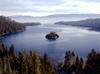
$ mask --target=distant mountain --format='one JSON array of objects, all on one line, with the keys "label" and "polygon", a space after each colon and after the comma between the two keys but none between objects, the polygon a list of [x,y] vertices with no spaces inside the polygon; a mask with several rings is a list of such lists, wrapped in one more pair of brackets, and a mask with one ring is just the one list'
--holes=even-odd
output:
[{"label": "distant mountain", "polygon": [[39,17],[27,16],[18,15],[12,16],[8,16],[11,18],[44,18],[49,17],[47,18],[58,17],[83,17],[96,18],[100,18],[100,14],[56,14],[52,15],[44,16]]},{"label": "distant mountain", "polygon": [[19,15],[15,15],[13,16],[9,16],[7,17],[14,18],[34,18],[31,16],[25,16]]},{"label": "distant mountain", "polygon": [[65,22],[63,21],[57,22],[54,24],[58,24],[67,25],[77,26],[84,27],[88,27],[92,28],[88,30],[92,30],[99,31],[100,33],[100,18],[95,18],[97,19],[88,19],[79,21],[75,21]]},{"label": "distant mountain", "polygon": [[58,14],[54,15],[50,15],[45,17],[89,17],[93,18],[96,17],[100,17],[100,14]]}]

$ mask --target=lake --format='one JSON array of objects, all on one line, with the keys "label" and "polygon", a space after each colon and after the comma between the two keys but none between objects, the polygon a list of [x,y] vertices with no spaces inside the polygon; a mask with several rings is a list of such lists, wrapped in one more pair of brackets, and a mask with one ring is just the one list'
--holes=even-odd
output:
[{"label": "lake", "polygon": [[[17,56],[20,50],[21,52],[25,49],[29,54],[30,49],[31,50],[33,51],[35,48],[40,56],[44,56],[43,55],[45,51],[47,53],[49,58],[54,62],[52,63],[63,62],[64,60],[65,52],[69,50],[72,51],[74,51],[76,55],[83,56],[81,57],[86,57],[88,54],[93,48],[98,52],[99,51],[100,53],[100,33],[98,32],[86,30],[89,28],[77,27],[73,26],[59,25],[51,23],[52,24],[45,22],[47,23],[42,23],[41,25],[37,26],[27,26],[25,31],[21,31],[23,32],[13,34],[5,35],[4,39],[2,39],[1,38],[0,43],[4,43],[8,48],[9,49],[12,43],[13,44],[14,44],[15,49],[15,53]],[[60,36],[57,40],[53,41],[49,40],[45,38],[45,35],[51,32],[52,31],[56,32]]]}]

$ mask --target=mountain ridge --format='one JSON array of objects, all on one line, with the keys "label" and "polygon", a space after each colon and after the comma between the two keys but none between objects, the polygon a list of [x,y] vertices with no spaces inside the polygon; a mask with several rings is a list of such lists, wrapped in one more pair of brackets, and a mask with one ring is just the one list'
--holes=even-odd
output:
[{"label": "mountain ridge", "polygon": [[24,15],[19,15],[9,16],[7,17],[14,18],[24,18],[22,17],[31,18],[36,18],[49,17],[91,17],[89,18],[99,17],[100,19],[100,14],[52,14],[54,15],[41,16],[32,16],[28,15],[30,16],[26,15],[28,16]]}]

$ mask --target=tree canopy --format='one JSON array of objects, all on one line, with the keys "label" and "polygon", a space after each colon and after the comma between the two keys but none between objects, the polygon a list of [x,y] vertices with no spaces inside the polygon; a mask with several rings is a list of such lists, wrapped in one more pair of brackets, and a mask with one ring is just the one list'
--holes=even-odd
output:
[{"label": "tree canopy", "polygon": [[0,16],[0,38],[4,36],[6,34],[14,33],[22,31],[26,29],[26,26],[23,24],[16,22],[12,20],[8,17]]}]

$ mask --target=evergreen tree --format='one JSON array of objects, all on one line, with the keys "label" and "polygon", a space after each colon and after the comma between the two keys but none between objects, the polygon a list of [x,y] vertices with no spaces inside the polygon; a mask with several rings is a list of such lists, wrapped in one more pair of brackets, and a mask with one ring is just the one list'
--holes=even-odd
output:
[{"label": "evergreen tree", "polygon": [[76,61],[76,67],[78,67],[79,63],[79,58],[77,54]]},{"label": "evergreen tree", "polygon": [[70,51],[67,51],[65,55],[65,64],[67,64],[71,65],[71,60],[72,56]]},{"label": "evergreen tree", "polygon": [[72,53],[72,56],[75,56],[74,50]]},{"label": "evergreen tree", "polygon": [[77,74],[79,73],[79,58],[77,54],[76,61],[76,71],[75,69],[76,73]]},{"label": "evergreen tree", "polygon": [[47,67],[47,71],[48,73],[46,74],[52,74],[54,70],[54,68],[51,61],[49,59],[48,61]]},{"label": "evergreen tree", "polygon": [[30,56],[33,56],[33,52],[31,50],[30,52]]},{"label": "evergreen tree", "polygon": [[84,64],[82,56],[80,59],[79,70],[79,72],[82,74],[84,68]]},{"label": "evergreen tree", "polygon": [[84,74],[100,74],[100,54],[95,52],[95,50],[93,48],[92,51],[88,54],[86,64],[85,65]]},{"label": "evergreen tree", "polygon": [[3,50],[5,47],[5,45],[3,43],[2,46]]},{"label": "evergreen tree", "polygon": [[23,59],[23,55],[22,52],[19,52],[19,59],[22,63]]},{"label": "evergreen tree", "polygon": [[48,56],[46,52],[44,54],[44,59],[43,57],[44,62],[44,66],[46,70],[47,68],[48,60]]},{"label": "evergreen tree", "polygon": [[40,62],[39,55],[37,53],[36,48],[33,53],[33,60],[32,58],[33,66],[33,74],[40,74],[40,70],[39,72],[40,66]]},{"label": "evergreen tree", "polygon": [[9,53],[11,53],[14,58],[15,52],[14,45],[12,44],[10,48]]}]

